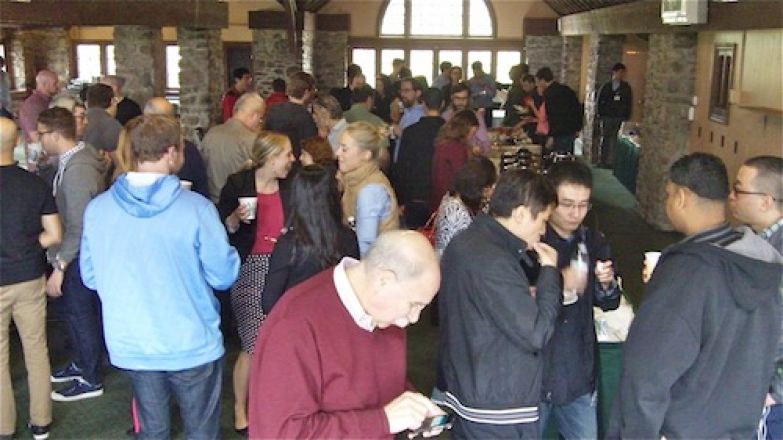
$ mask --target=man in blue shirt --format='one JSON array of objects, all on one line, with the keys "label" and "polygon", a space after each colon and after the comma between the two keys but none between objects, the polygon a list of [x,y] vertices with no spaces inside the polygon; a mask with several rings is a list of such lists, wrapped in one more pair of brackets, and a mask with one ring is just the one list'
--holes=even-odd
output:
[{"label": "man in blue shirt", "polygon": [[426,113],[426,107],[420,102],[423,91],[423,85],[418,81],[412,78],[405,78],[401,81],[400,94],[404,108],[404,112],[401,118],[398,126],[393,129],[397,140],[393,157],[393,163],[397,162],[399,147],[399,140],[405,128],[419,121]]}]

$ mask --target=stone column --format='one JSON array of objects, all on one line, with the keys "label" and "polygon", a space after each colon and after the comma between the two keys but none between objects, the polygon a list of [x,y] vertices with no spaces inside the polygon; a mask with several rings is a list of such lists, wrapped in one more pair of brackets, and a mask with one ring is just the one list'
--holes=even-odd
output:
[{"label": "stone column", "polygon": [[563,83],[579,93],[581,78],[582,48],[583,43],[581,36],[562,36],[562,56],[561,71],[560,75]]},{"label": "stone column", "polygon": [[115,56],[117,75],[124,77],[127,81],[123,89],[125,95],[143,106],[148,99],[155,96],[164,96],[165,90],[165,58],[161,32],[160,28],[155,28],[144,26],[114,26]]},{"label": "stone column", "polygon": [[[345,73],[348,62],[348,41],[350,26],[350,14],[336,14],[332,15],[320,14],[316,26],[315,50],[314,61],[315,68],[314,73],[317,86],[319,90],[329,90],[335,87],[343,87],[345,80]],[[367,83],[374,86],[375,78],[367,78]]]},{"label": "stone column", "polygon": [[645,93],[643,127],[648,127],[642,134],[637,192],[642,214],[645,220],[662,229],[672,229],[665,213],[665,185],[669,168],[672,163],[688,151],[690,128],[688,113],[695,91],[695,83],[697,52],[697,33],[672,33],[670,34],[654,34],[650,36]]},{"label": "stone column", "polygon": [[177,27],[177,35],[181,58],[180,65],[180,115],[185,137],[191,140],[196,140],[195,129],[200,127],[206,130],[213,125],[219,123],[222,117],[221,100],[225,82],[223,46],[219,29],[201,29],[186,27]]},{"label": "stone column", "polygon": [[291,67],[302,68],[302,59],[301,54],[294,54],[289,51],[288,32],[284,29],[254,29],[252,50],[253,56],[253,66],[255,87],[265,95],[272,91],[271,82],[276,78],[286,78],[286,70]]},{"label": "stone column", "polygon": [[537,70],[544,67],[549,67],[555,75],[555,79],[559,80],[558,76],[561,74],[563,58],[563,37],[558,36],[526,36],[524,45],[531,73],[535,75]]},{"label": "stone column", "polygon": [[313,73],[316,71],[314,62],[316,47],[316,35],[317,17],[315,13],[309,12],[304,12],[302,36],[302,71]]},{"label": "stone column", "polygon": [[48,69],[56,73],[60,81],[65,84],[70,80],[71,60],[71,40],[67,31],[63,28],[44,28],[42,29],[26,29],[17,31],[11,41],[11,58],[8,62],[13,64],[15,85],[19,88],[25,87],[32,90],[35,86],[35,76],[39,70]]},{"label": "stone column", "polygon": [[583,153],[588,159],[600,159],[600,131],[599,122],[596,116],[596,110],[595,101],[598,91],[603,84],[611,78],[611,69],[614,64],[621,61],[625,36],[605,35],[594,35],[589,36],[589,54],[587,62],[587,71],[586,90],[584,106],[584,125],[582,133]]}]

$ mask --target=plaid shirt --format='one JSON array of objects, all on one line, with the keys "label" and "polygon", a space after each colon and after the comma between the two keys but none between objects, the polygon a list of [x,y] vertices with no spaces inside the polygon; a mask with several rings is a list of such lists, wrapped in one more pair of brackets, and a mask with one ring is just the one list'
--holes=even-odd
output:
[{"label": "plaid shirt", "polygon": [[64,172],[65,167],[70,158],[77,153],[82,150],[85,146],[84,142],[80,142],[76,144],[77,145],[59,156],[59,160],[58,169],[53,182],[53,195],[56,196],[57,190],[62,180]]},{"label": "plaid shirt", "polygon": [[765,229],[759,234],[761,238],[767,240],[778,230],[783,227],[783,216],[777,222],[771,225]]}]

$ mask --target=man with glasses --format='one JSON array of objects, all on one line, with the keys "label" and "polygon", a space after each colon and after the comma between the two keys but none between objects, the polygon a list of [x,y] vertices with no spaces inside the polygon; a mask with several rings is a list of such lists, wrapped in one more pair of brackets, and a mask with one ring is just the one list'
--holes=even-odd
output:
[{"label": "man with glasses", "polygon": [[[748,160],[740,167],[729,197],[729,206],[734,217],[741,222],[748,225],[758,234],[772,245],[779,253],[783,254],[783,158],[772,156],[758,156]],[[766,400],[764,426],[767,438],[783,438],[783,340],[778,347],[775,375]]]},{"label": "man with glasses", "polygon": [[[553,335],[543,352],[544,367],[539,427],[543,435],[549,417],[553,416],[557,422],[560,434],[566,439],[597,438],[596,385],[595,355],[597,342],[593,321],[593,307],[597,306],[604,310],[614,310],[619,306],[621,293],[610,248],[603,234],[582,224],[589,210],[593,184],[592,173],[589,167],[581,161],[562,161],[553,165],[547,176],[557,192],[558,204],[550,216],[543,241],[558,251],[558,266],[563,276],[564,305],[560,311]],[[579,267],[572,263],[580,248],[587,253],[586,266]]]},{"label": "man with glasses", "polygon": [[423,84],[413,78],[408,77],[401,80],[400,87],[400,91],[401,101],[404,107],[404,111],[398,125],[393,128],[397,141],[392,162],[397,163],[399,149],[399,141],[403,132],[407,127],[417,123],[420,119],[426,115],[426,106],[421,102],[421,98],[423,91]]},{"label": "man with glasses", "polygon": [[[462,110],[470,109],[470,87],[464,83],[459,83],[451,87],[451,103],[448,109],[443,112],[442,116],[445,121],[449,121],[456,113]],[[474,111],[479,122],[479,127],[471,141],[473,145],[479,147],[483,155],[488,155],[491,149],[491,145],[484,116],[484,109],[479,109]]]}]

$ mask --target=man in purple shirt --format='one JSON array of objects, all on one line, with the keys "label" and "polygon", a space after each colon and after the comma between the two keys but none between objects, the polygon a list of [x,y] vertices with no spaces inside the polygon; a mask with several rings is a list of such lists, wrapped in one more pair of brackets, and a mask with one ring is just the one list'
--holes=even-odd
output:
[{"label": "man in purple shirt", "polygon": [[56,74],[49,70],[45,69],[38,72],[36,76],[36,87],[28,98],[22,104],[19,111],[19,123],[25,135],[26,147],[26,153],[29,171],[36,171],[38,163],[38,158],[34,153],[32,156],[29,148],[30,144],[39,142],[39,137],[37,131],[37,120],[38,116],[41,112],[49,107],[52,97],[58,93],[60,89],[58,79]]},{"label": "man in purple shirt", "polygon": [[[449,107],[442,115],[443,119],[447,121],[451,119],[454,114],[462,110],[469,109],[470,93],[470,89],[468,85],[464,83],[459,83],[451,87],[451,103]],[[491,145],[484,116],[485,109],[479,109],[475,111],[480,126],[471,140],[472,145],[479,147],[483,155],[489,155],[491,149]]]}]

